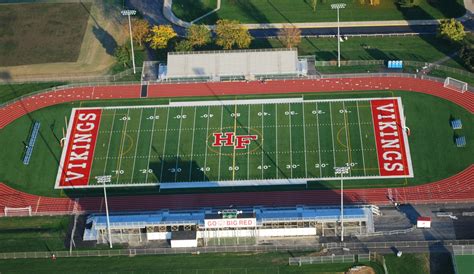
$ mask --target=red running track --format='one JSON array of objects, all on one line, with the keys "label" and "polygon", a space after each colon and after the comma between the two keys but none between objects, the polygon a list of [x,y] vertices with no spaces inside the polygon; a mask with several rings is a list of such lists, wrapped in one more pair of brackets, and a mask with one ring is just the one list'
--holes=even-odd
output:
[{"label": "red running track", "polygon": [[[257,82],[249,82],[181,84],[159,84],[149,86],[148,97],[205,96],[252,94],[322,92],[362,90],[405,90],[430,94],[453,102],[474,113],[474,94],[469,92],[463,94],[444,88],[442,83],[420,79],[396,77],[373,77],[371,78],[352,78],[309,80],[296,80]],[[317,205],[338,204],[340,197],[339,190],[308,190],[304,191],[284,191],[229,193],[126,196],[109,198],[109,207],[115,211],[129,211],[166,209],[181,209],[203,207],[252,206],[256,204],[267,206],[289,206],[298,204]],[[434,202],[461,202],[474,200],[474,164],[458,174],[440,181],[420,186],[393,188],[360,189],[346,190],[343,197],[347,203],[389,204],[388,193],[401,202],[423,203]],[[69,101],[120,98],[140,98],[140,86],[113,86],[73,88],[48,92],[28,97],[0,108],[0,129],[6,126],[16,119],[28,113],[41,108]],[[20,192],[0,183],[0,211],[6,207],[22,207],[31,206],[34,213],[43,214],[70,214],[74,212],[94,212],[103,211],[103,197],[89,197],[76,199],[43,197]]]}]

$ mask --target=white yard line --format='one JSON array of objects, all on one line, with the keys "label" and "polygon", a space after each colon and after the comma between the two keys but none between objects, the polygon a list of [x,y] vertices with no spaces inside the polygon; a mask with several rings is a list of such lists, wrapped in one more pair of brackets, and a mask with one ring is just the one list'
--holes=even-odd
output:
[{"label": "white yard line", "polygon": [[362,136],[360,120],[360,117],[358,103],[356,100],[357,115],[358,119],[359,129],[361,145],[361,151],[362,155],[363,167],[364,176],[366,176],[365,158],[364,155],[364,148]]},{"label": "white yard line", "polygon": [[332,144],[333,150],[333,157],[334,163],[333,167],[336,167],[336,158],[335,154],[334,137],[333,128],[332,113],[331,102],[329,102],[330,121],[331,125]]},{"label": "white yard line", "polygon": [[[247,180],[249,179],[250,159],[250,143],[247,148]],[[248,106],[248,118],[247,131],[248,133],[246,134],[250,135],[250,125],[251,127],[250,120],[250,106]]]},{"label": "white yard line", "polygon": [[168,108],[167,111],[166,123],[165,128],[165,133],[163,145],[163,150],[161,158],[161,168],[159,181],[162,182],[165,159],[164,160],[165,154],[166,145],[167,133],[169,118],[170,118],[169,116],[170,108]]},{"label": "white yard line", "polygon": [[181,115],[180,113],[181,118],[180,119],[180,123],[178,135],[177,149],[176,156],[175,173],[175,178],[174,180],[176,183],[178,171],[179,157],[179,150],[180,144],[181,132],[183,117],[183,106],[181,109]]},{"label": "white yard line", "polygon": [[293,159],[292,142],[292,122],[291,115],[292,117],[291,110],[291,103],[288,103],[289,110],[288,108],[289,116],[289,132],[290,156],[290,177],[293,178]]},{"label": "white yard line", "polygon": [[[373,128],[374,136],[374,147],[376,148],[377,162],[377,166],[379,163],[379,158],[377,148],[377,140],[376,135],[377,137],[375,130],[375,125],[376,127],[375,123],[372,128]],[[374,121],[373,119],[372,106],[370,101],[370,106],[371,120]],[[380,177],[381,175],[380,168],[379,166],[378,173]]]},{"label": "white yard line", "polygon": [[[346,146],[348,158],[348,163],[349,167],[351,163],[352,162],[350,149],[351,150],[349,143],[349,127],[346,109],[344,101],[343,102],[343,108],[344,122],[346,138]],[[350,169],[349,169],[349,176],[351,176],[351,174],[352,170]]]},{"label": "white yard line", "polygon": [[207,128],[206,132],[206,136],[205,153],[204,167],[203,174],[203,178],[204,180],[206,176],[207,162],[207,158],[208,144],[209,124],[210,116],[209,118],[210,110],[210,106],[208,106],[208,110],[207,114],[208,114],[207,120],[207,124],[206,128]]},{"label": "white yard line", "polygon": [[111,129],[112,129],[109,136],[109,141],[107,145],[107,152],[105,161],[104,172],[103,170],[103,175],[105,175],[107,166],[107,161],[109,156],[109,152],[111,140],[113,133],[112,135],[115,120],[116,110],[114,110],[114,112]]},{"label": "white yard line", "polygon": [[195,132],[196,114],[197,106],[195,106],[194,109],[194,113],[193,130],[192,134],[191,151],[191,155],[189,167],[189,177],[188,181],[191,181],[192,177],[192,169],[193,165],[192,165],[194,150],[193,152],[194,146],[194,138]]},{"label": "white yard line", "polygon": [[[218,181],[220,181],[221,171],[221,160],[222,146],[219,147],[219,151],[218,172]],[[221,112],[220,129],[219,133],[223,133],[222,124],[223,126],[223,121],[224,107],[221,107]]]},{"label": "white yard line", "polygon": [[[123,131],[123,140],[121,143],[121,147],[119,157],[120,155],[118,168],[116,171],[118,172],[117,177],[117,178],[116,182],[118,183],[120,175],[122,159],[123,159],[122,155],[123,153],[123,149],[125,142],[126,138],[125,138],[128,125],[128,123],[129,119],[126,119],[125,122],[125,127]],[[128,116],[131,120],[130,115],[130,109],[128,109],[127,114],[127,118]]]},{"label": "white yard line", "polygon": [[321,154],[320,142],[319,125],[319,113],[318,104],[319,103],[315,102],[316,110],[316,118],[317,122],[316,127],[317,125],[318,144],[318,151],[319,161],[320,177],[322,177],[322,171]]},{"label": "white yard line", "polygon": [[138,133],[136,141],[136,146],[134,156],[133,165],[132,170],[130,183],[132,184],[133,182],[133,177],[135,168],[136,158],[138,157],[136,157],[138,146],[140,134],[141,125],[142,121],[143,109],[141,109],[140,118]]},{"label": "white yard line", "polygon": [[307,151],[306,140],[306,132],[305,127],[306,129],[305,116],[305,110],[304,106],[305,104],[303,101],[302,105],[303,119],[303,130],[304,136],[303,134],[304,142],[304,146],[305,154],[304,152],[305,166],[305,176],[307,179],[308,175],[307,160],[306,149]]},{"label": "white yard line", "polygon": [[276,161],[275,159],[276,165],[275,167],[276,171],[276,179],[280,178],[279,177],[279,171],[278,154],[278,104],[275,104],[275,133],[276,139],[275,137],[276,145],[276,149],[275,147],[276,153]]},{"label": "white yard line", "polygon": [[156,107],[154,110],[154,117],[152,126],[152,130],[150,138],[149,152],[148,153],[147,169],[145,177],[145,183],[149,182],[148,181],[148,174],[149,174],[148,170],[150,169],[149,165],[150,161],[151,150],[153,141],[154,131],[155,124],[157,119],[155,119],[156,117]]},{"label": "white yard line", "polygon": [[264,118],[265,114],[264,110],[264,106],[262,103],[261,107],[262,105],[261,114],[262,112],[261,118],[261,122],[262,130],[261,134],[262,134],[261,146],[261,177],[263,180],[264,174],[263,176],[264,171],[264,167],[263,169],[264,163],[264,155],[265,151],[263,146],[264,136]]}]

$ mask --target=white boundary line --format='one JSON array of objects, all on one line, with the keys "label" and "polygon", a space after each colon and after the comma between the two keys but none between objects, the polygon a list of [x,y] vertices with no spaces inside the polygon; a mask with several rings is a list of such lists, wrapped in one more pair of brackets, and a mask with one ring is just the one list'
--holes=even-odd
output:
[{"label": "white boundary line", "polygon": [[320,144],[319,124],[319,113],[318,102],[315,102],[316,110],[317,129],[318,141],[318,150],[319,162],[320,176],[324,175],[322,173],[321,151]]},{"label": "white boundary line", "polygon": [[148,180],[148,176],[149,172],[148,171],[150,168],[149,163],[150,165],[150,160],[151,150],[153,142],[154,132],[155,122],[156,124],[157,119],[155,119],[156,117],[156,109],[154,109],[154,117],[152,126],[152,130],[150,138],[150,142],[148,155],[147,170],[145,177],[145,182],[149,181]]},{"label": "white boundary line", "polygon": [[[164,188],[173,188],[194,187],[198,188],[205,187],[232,186],[232,187],[250,185],[258,186],[259,185],[280,185],[284,184],[288,185],[295,184],[306,184],[307,182],[316,180],[321,181],[339,181],[341,177],[327,177],[319,178],[314,178],[275,179],[259,180],[232,180],[212,181],[190,182],[170,182],[150,184],[150,183],[121,184],[113,184],[107,185],[107,188],[114,187],[146,186],[150,186],[159,185]],[[344,180],[358,180],[385,179],[408,178],[404,174],[399,176],[366,176],[348,177],[344,177]],[[102,188],[102,185],[90,185],[88,186],[63,187],[59,189],[66,189],[97,188]],[[205,184],[213,184],[212,186]]]},{"label": "white boundary line", "polygon": [[104,176],[106,173],[108,157],[110,148],[110,145],[113,133],[114,121],[115,123],[116,110],[114,110],[113,118],[112,122],[112,126],[111,127],[112,131],[110,132],[108,145],[107,146],[107,158],[105,159],[105,163],[103,173]]},{"label": "white boundary line", "polygon": [[167,132],[169,120],[170,117],[169,116],[170,109],[168,107],[167,112],[166,122],[165,131],[165,135],[163,139],[164,139],[163,146],[163,150],[161,158],[162,162],[161,163],[161,168],[159,181],[161,182],[162,181],[164,165],[165,161],[164,157],[165,155],[166,143],[168,132]]},{"label": "white boundary line", "polygon": [[261,116],[261,122],[262,130],[261,134],[262,134],[261,146],[262,153],[261,154],[261,177],[263,180],[264,174],[264,138],[264,117],[265,115],[264,106],[262,103],[261,111],[262,115]]},{"label": "white boundary line", "polygon": [[207,124],[206,129],[207,127],[206,133],[206,137],[205,154],[204,166],[203,175],[203,180],[206,176],[207,162],[208,142],[209,132],[209,128],[210,116],[209,118],[210,112],[210,106],[207,106],[208,109],[207,114],[208,114],[207,119]]},{"label": "white boundary line", "polygon": [[[125,122],[125,127],[122,132],[124,132],[121,134],[124,134],[123,140],[123,144],[121,141],[121,146],[119,162],[118,168],[117,178],[116,182],[118,183],[120,176],[121,165],[123,157],[123,147],[125,143],[126,138],[125,136],[127,131],[128,123],[129,119],[126,119]],[[130,118],[130,108],[127,112],[127,117]]]},{"label": "white boundary line", "polygon": [[306,130],[305,113],[305,107],[304,109],[305,102],[302,103],[303,121],[303,136],[305,152],[304,151],[305,167],[305,177],[308,177],[307,158],[307,154],[306,149],[307,151],[306,138]]},{"label": "white boundary line", "polygon": [[177,151],[176,155],[175,172],[175,182],[177,179],[178,172],[179,156],[180,140],[181,136],[181,132],[183,117],[183,108],[182,106],[180,117],[181,115],[180,121],[180,125],[179,127],[180,129],[178,133]]},{"label": "white boundary line", "polygon": [[67,152],[67,149],[71,138],[72,128],[73,126],[76,113],[76,108],[73,108],[71,114],[69,121],[68,128],[67,127],[66,139],[63,147],[58,170],[55,185],[55,189],[62,188],[64,188],[59,186],[63,170],[63,167]]},{"label": "white boundary line", "polygon": [[333,159],[334,163],[333,167],[337,167],[336,162],[335,150],[334,139],[333,126],[332,113],[331,102],[329,102],[329,112],[330,116],[331,132],[332,139],[333,155]]},{"label": "white boundary line", "polygon": [[132,171],[131,178],[131,182],[129,183],[133,183],[134,169],[135,171],[136,158],[138,157],[136,157],[138,146],[140,134],[141,125],[142,123],[143,109],[141,109],[140,117],[139,128],[136,141],[136,146],[134,156]]},{"label": "white boundary line", "polygon": [[[344,108],[343,114],[346,139],[346,147],[348,159],[348,164],[350,165],[352,162],[351,156],[351,152],[352,148],[349,147],[349,141],[350,143],[349,136],[349,120],[347,116],[347,112],[345,111],[348,111],[345,106],[344,102],[342,102],[343,110]],[[351,177],[352,173],[352,171],[350,168],[349,170],[349,174]]]},{"label": "white boundary line", "polygon": [[291,103],[288,103],[288,109],[289,115],[288,113],[289,119],[289,132],[290,156],[290,176],[293,177],[293,158],[292,141],[292,121],[291,116],[292,118],[291,109]]},{"label": "white boundary line", "polygon": [[276,139],[275,137],[276,144],[275,151],[276,149],[275,160],[276,164],[275,168],[276,172],[276,177],[278,180],[279,176],[279,170],[278,153],[278,104],[275,104],[275,133]]},{"label": "white boundary line", "polygon": [[194,108],[194,113],[193,130],[192,136],[191,149],[191,154],[189,170],[189,176],[188,180],[191,181],[192,175],[192,165],[194,150],[194,140],[196,119],[197,107],[196,105]]},{"label": "white boundary line", "polygon": [[[219,147],[218,168],[218,180],[220,180],[221,174],[221,161],[222,155],[221,155],[222,150],[222,146]],[[220,128],[220,133],[223,133],[223,129],[222,127],[223,123],[224,109],[225,108],[221,107],[221,111]],[[206,150],[208,145],[210,144],[206,144]]]},{"label": "white boundary line", "polygon": [[[250,166],[250,145],[248,145],[247,148],[247,179],[250,179],[250,170],[249,172]],[[247,134],[250,135],[250,126],[251,128],[250,119],[251,113],[250,109],[251,109],[249,105],[248,107],[248,119],[247,130]]]},{"label": "white boundary line", "polygon": [[360,118],[358,102],[356,102],[357,113],[359,128],[361,146],[361,150],[362,156],[363,166],[364,176],[366,176],[366,175],[365,156],[364,155],[364,146],[363,142],[361,129]]}]

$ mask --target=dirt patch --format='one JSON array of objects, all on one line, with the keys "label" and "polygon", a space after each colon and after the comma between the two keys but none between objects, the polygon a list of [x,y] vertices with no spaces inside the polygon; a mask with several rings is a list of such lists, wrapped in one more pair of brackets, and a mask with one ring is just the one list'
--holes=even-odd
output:
[{"label": "dirt patch", "polygon": [[0,66],[6,66],[25,65],[52,62],[74,62],[78,59],[83,38],[85,33],[89,15],[88,11],[91,7],[91,3],[33,3],[29,4],[17,4],[1,5],[0,12]]},{"label": "dirt patch", "polygon": [[[87,3],[83,5],[78,3],[88,16],[85,23],[85,30],[79,41],[75,41],[75,46],[79,48],[74,57],[69,60],[58,61],[57,59],[49,59],[40,64],[9,66],[0,67],[0,80],[50,79],[59,76],[64,77],[91,76],[95,76],[106,73],[114,63],[113,53],[115,46],[125,42],[128,34],[123,31],[123,25],[126,20],[120,13],[122,1],[107,1],[96,0],[92,1],[81,1]],[[0,5],[2,10],[4,6],[10,5]]]},{"label": "dirt patch", "polygon": [[366,266],[355,266],[357,267],[353,267],[346,272],[346,274],[374,274],[376,273],[374,269],[372,267]]}]

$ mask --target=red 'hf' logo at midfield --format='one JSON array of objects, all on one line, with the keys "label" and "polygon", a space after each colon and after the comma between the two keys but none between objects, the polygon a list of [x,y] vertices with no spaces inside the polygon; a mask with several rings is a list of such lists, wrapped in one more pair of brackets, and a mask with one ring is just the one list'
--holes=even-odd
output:
[{"label": "red 'hf' logo at midfield", "polygon": [[214,142],[213,142],[212,146],[216,147],[227,146],[232,146],[236,149],[246,149],[250,142],[258,139],[258,135],[236,135],[232,132],[227,132],[225,133],[215,133],[213,134],[214,138]]}]

